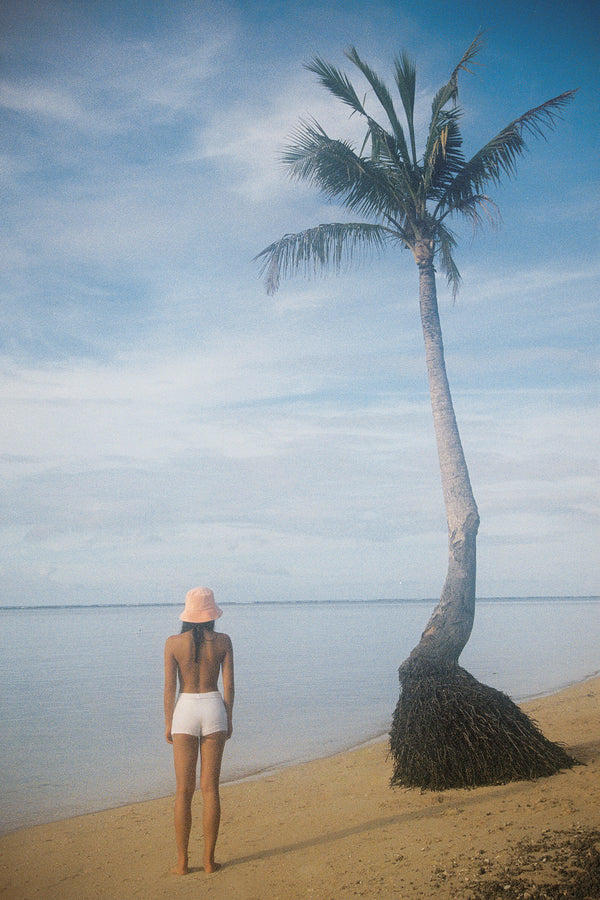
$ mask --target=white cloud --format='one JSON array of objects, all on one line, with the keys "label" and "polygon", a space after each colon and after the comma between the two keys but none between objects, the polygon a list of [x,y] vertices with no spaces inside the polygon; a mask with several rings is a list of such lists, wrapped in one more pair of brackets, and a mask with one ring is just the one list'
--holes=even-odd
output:
[{"label": "white cloud", "polygon": [[82,108],[72,97],[44,85],[30,84],[14,84],[0,83],[0,104],[11,111],[29,115],[34,114],[46,118],[72,123],[77,122],[82,116]]},{"label": "white cloud", "polygon": [[[584,285],[593,286],[600,276],[600,264],[594,259],[584,266],[565,266],[565,260],[559,258],[552,264],[511,267],[497,276],[481,265],[467,267],[463,273],[463,281],[466,286],[460,297],[461,302],[498,303],[518,297],[523,305],[532,301],[542,299],[569,288],[582,290]],[[581,299],[585,301],[591,299],[584,294]]]},{"label": "white cloud", "polygon": [[[57,564],[56,584],[79,578],[79,564],[68,560],[90,555],[92,536],[104,565],[119,563],[123,583],[135,583],[141,558],[146,576],[165,563],[195,559],[203,571],[234,557],[240,572],[261,572],[262,591],[276,593],[287,580],[308,589],[310,576],[301,574],[300,559],[309,558],[324,591],[330,582],[338,585],[392,583],[396,573],[402,573],[403,589],[434,594],[443,575],[445,526],[427,395],[413,399],[394,394],[361,404],[356,397],[351,407],[308,394],[293,399],[285,395],[298,363],[291,353],[283,370],[281,355],[265,344],[237,342],[236,349],[224,345],[203,356],[162,360],[132,358],[117,369],[92,366],[33,372],[6,383],[6,414],[12,423],[3,492],[8,560],[36,555],[36,565]],[[480,544],[484,573],[491,558],[505,563],[524,534],[535,564],[535,535],[544,536],[545,546],[584,538],[599,511],[590,502],[594,489],[595,432],[591,406],[576,392],[484,392],[460,397],[462,434],[482,517]],[[314,391],[328,382],[327,372],[315,373]],[[578,561],[565,565],[565,576],[573,577]],[[422,572],[423,553],[430,559],[428,573]],[[587,421],[582,442],[581,421]]]},{"label": "white cloud", "polygon": [[[192,10],[181,9],[165,31],[143,39],[118,37],[108,29],[91,29],[85,20],[86,10],[63,9],[60,27],[49,18],[35,34],[35,42],[24,40],[20,45],[18,32],[13,31],[14,41],[7,35],[4,41],[4,56],[10,63],[0,84],[0,104],[16,112],[70,125],[83,132],[106,134],[128,131],[141,123],[141,117],[172,120],[180,113],[202,110],[206,86],[219,77],[221,69],[231,57],[238,29],[237,17],[232,7],[226,14],[220,5],[203,4]],[[36,61],[35,74],[22,75],[23,61],[32,59]],[[55,45],[60,40],[60,51]]]}]

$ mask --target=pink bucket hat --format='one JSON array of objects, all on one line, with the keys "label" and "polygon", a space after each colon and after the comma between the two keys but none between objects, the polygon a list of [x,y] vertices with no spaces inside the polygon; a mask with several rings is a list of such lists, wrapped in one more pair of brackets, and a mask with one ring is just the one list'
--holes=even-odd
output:
[{"label": "pink bucket hat", "polygon": [[191,589],[187,594],[185,600],[185,608],[179,617],[183,622],[198,623],[202,623],[218,619],[222,615],[222,611],[216,604],[212,590],[202,587]]}]

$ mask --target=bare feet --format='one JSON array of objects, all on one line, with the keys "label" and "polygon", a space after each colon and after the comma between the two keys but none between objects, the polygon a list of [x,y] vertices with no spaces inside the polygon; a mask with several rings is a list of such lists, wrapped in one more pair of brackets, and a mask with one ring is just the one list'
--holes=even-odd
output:
[{"label": "bare feet", "polygon": [[[181,876],[187,875],[194,871],[198,871],[198,869],[188,868],[187,864],[178,864],[169,870],[171,874]],[[213,862],[203,866],[204,870],[207,874],[211,874],[217,871],[221,868],[221,864]]]},{"label": "bare feet", "polygon": [[204,870],[207,874],[211,874],[217,871],[221,868],[221,864],[213,862],[214,863],[204,864]]},{"label": "bare feet", "polygon": [[184,865],[179,863],[170,870],[171,874],[176,875],[185,875],[189,874],[189,870],[186,862]]}]

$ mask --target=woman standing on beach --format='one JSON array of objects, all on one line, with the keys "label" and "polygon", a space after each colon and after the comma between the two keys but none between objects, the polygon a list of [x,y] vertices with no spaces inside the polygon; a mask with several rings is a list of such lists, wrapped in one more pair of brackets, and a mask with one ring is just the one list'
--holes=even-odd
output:
[{"label": "woman standing on beach", "polygon": [[[215,602],[213,592],[206,588],[194,588],[186,595],[185,608],[180,618],[183,622],[181,633],[168,638],[165,645],[165,680],[164,697],[166,740],[173,745],[176,785],[175,811],[174,815],[178,860],[173,874],[188,874],[188,848],[192,818],[191,807],[196,784],[196,771],[199,751],[201,760],[200,783],[203,801],[204,869],[209,874],[218,868],[214,856],[220,821],[220,805],[219,782],[222,757],[225,743],[232,733],[232,714],[234,698],[234,676],[232,644],[228,635],[214,632],[214,621],[223,614]],[[218,691],[218,680],[222,673],[223,698]],[[178,681],[180,694],[175,702]]]}]

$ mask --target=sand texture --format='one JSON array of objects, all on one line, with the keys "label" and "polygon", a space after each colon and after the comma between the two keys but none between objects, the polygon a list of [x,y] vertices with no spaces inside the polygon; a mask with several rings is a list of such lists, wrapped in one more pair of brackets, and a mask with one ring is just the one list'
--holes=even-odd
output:
[{"label": "sand texture", "polygon": [[560,742],[583,764],[550,778],[475,789],[430,793],[388,787],[391,768],[385,740],[330,758],[292,767],[256,780],[222,786],[223,815],[217,855],[223,869],[210,876],[201,871],[200,794],[196,796],[191,848],[192,873],[182,878],[168,874],[175,859],[171,797],[22,830],[0,838],[0,897],[14,900],[100,900],[104,898],[217,898],[221,900],[337,900],[355,897],[402,898],[406,900],[486,900],[499,897],[527,900],[564,897],[575,900],[600,897],[600,677],[523,705],[550,739]]}]

